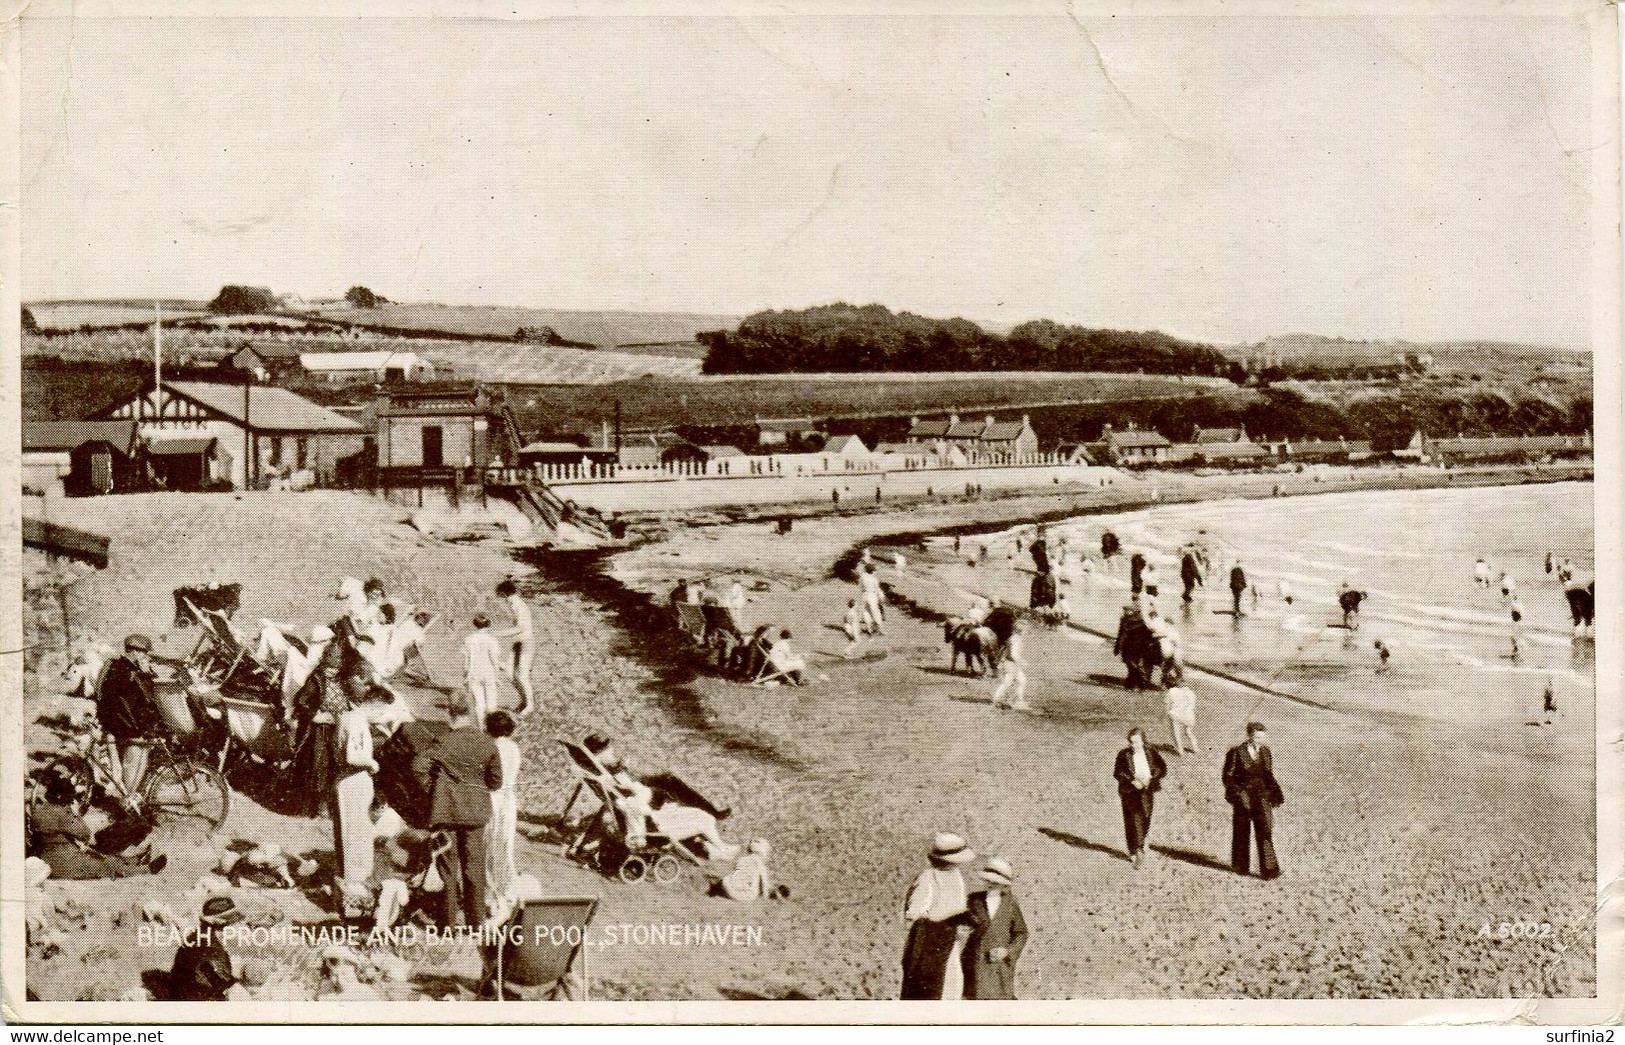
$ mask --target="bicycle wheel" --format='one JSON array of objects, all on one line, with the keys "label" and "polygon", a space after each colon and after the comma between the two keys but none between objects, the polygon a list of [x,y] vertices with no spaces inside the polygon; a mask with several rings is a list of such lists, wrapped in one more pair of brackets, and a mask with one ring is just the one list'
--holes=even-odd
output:
[{"label": "bicycle wheel", "polygon": [[229,812],[230,789],[222,775],[214,768],[202,762],[183,758],[163,762],[152,767],[143,788],[143,808],[159,823],[195,820],[208,824],[211,830],[219,828],[225,821]]}]

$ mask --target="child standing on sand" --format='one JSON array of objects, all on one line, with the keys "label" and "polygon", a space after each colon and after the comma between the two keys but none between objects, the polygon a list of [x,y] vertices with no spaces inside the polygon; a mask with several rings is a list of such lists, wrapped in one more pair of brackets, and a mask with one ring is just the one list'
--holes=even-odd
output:
[{"label": "child standing on sand", "polygon": [[843,620],[842,629],[849,641],[842,654],[844,659],[851,659],[856,653],[864,635],[862,612],[859,607],[856,599],[849,599],[845,615]]}]

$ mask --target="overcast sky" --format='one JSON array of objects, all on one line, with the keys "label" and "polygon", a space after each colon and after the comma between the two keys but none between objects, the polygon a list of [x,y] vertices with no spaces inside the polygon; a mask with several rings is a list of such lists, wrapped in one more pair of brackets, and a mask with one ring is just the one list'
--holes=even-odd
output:
[{"label": "overcast sky", "polygon": [[1560,19],[1449,20],[1104,18],[1046,18],[561,19],[544,21],[24,19],[22,122],[23,298],[209,296],[225,281],[325,297],[360,282],[396,300],[736,313],[841,300],[1003,323],[1038,317],[1238,343],[1284,332],[1424,339],[1479,337],[1586,346],[1591,326],[1591,44],[1582,22]]}]

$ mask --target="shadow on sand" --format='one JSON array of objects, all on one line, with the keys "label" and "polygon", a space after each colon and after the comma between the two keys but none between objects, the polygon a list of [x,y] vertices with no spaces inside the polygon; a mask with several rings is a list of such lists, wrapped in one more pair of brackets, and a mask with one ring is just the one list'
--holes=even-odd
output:
[{"label": "shadow on sand", "polygon": [[1130,861],[1127,853],[1121,849],[1094,842],[1066,832],[1051,828],[1039,827],[1038,832],[1052,839],[1079,849],[1100,853],[1124,862]]}]

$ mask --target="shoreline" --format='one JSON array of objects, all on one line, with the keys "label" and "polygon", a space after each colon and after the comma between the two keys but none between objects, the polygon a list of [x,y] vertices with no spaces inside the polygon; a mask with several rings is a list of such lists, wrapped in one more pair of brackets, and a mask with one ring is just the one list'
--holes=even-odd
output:
[{"label": "shoreline", "polygon": [[[827,531],[844,524],[858,535],[828,557],[825,573],[802,574],[807,581],[826,576],[843,576],[866,545],[909,546],[933,537],[984,535],[1014,526],[1135,511],[1173,504],[1233,499],[1269,499],[1278,485],[1282,497],[1371,490],[1441,489],[1523,485],[1592,480],[1593,465],[1560,468],[1511,465],[1444,471],[1434,468],[1356,469],[1346,478],[1323,479],[1305,474],[1245,473],[1211,477],[1167,472],[1120,472],[1110,488],[1075,487],[1043,492],[999,491],[981,498],[945,497],[873,506],[836,508],[795,503],[726,510],[702,509],[620,515],[640,537],[633,547],[602,549],[614,563],[617,579],[641,588],[635,579],[650,571],[649,553],[670,554],[676,544],[686,553],[715,547],[718,539],[692,540],[693,532],[724,533],[727,541],[749,553],[760,553],[763,544],[789,543],[775,532],[767,537],[748,528],[753,524],[772,526],[782,517],[800,525],[787,535],[801,546],[810,531],[828,548],[832,541]],[[735,554],[738,563],[722,563],[713,557],[706,565],[726,565],[715,574],[750,572],[746,554]],[[881,523],[905,515],[921,520],[901,529]]]}]

